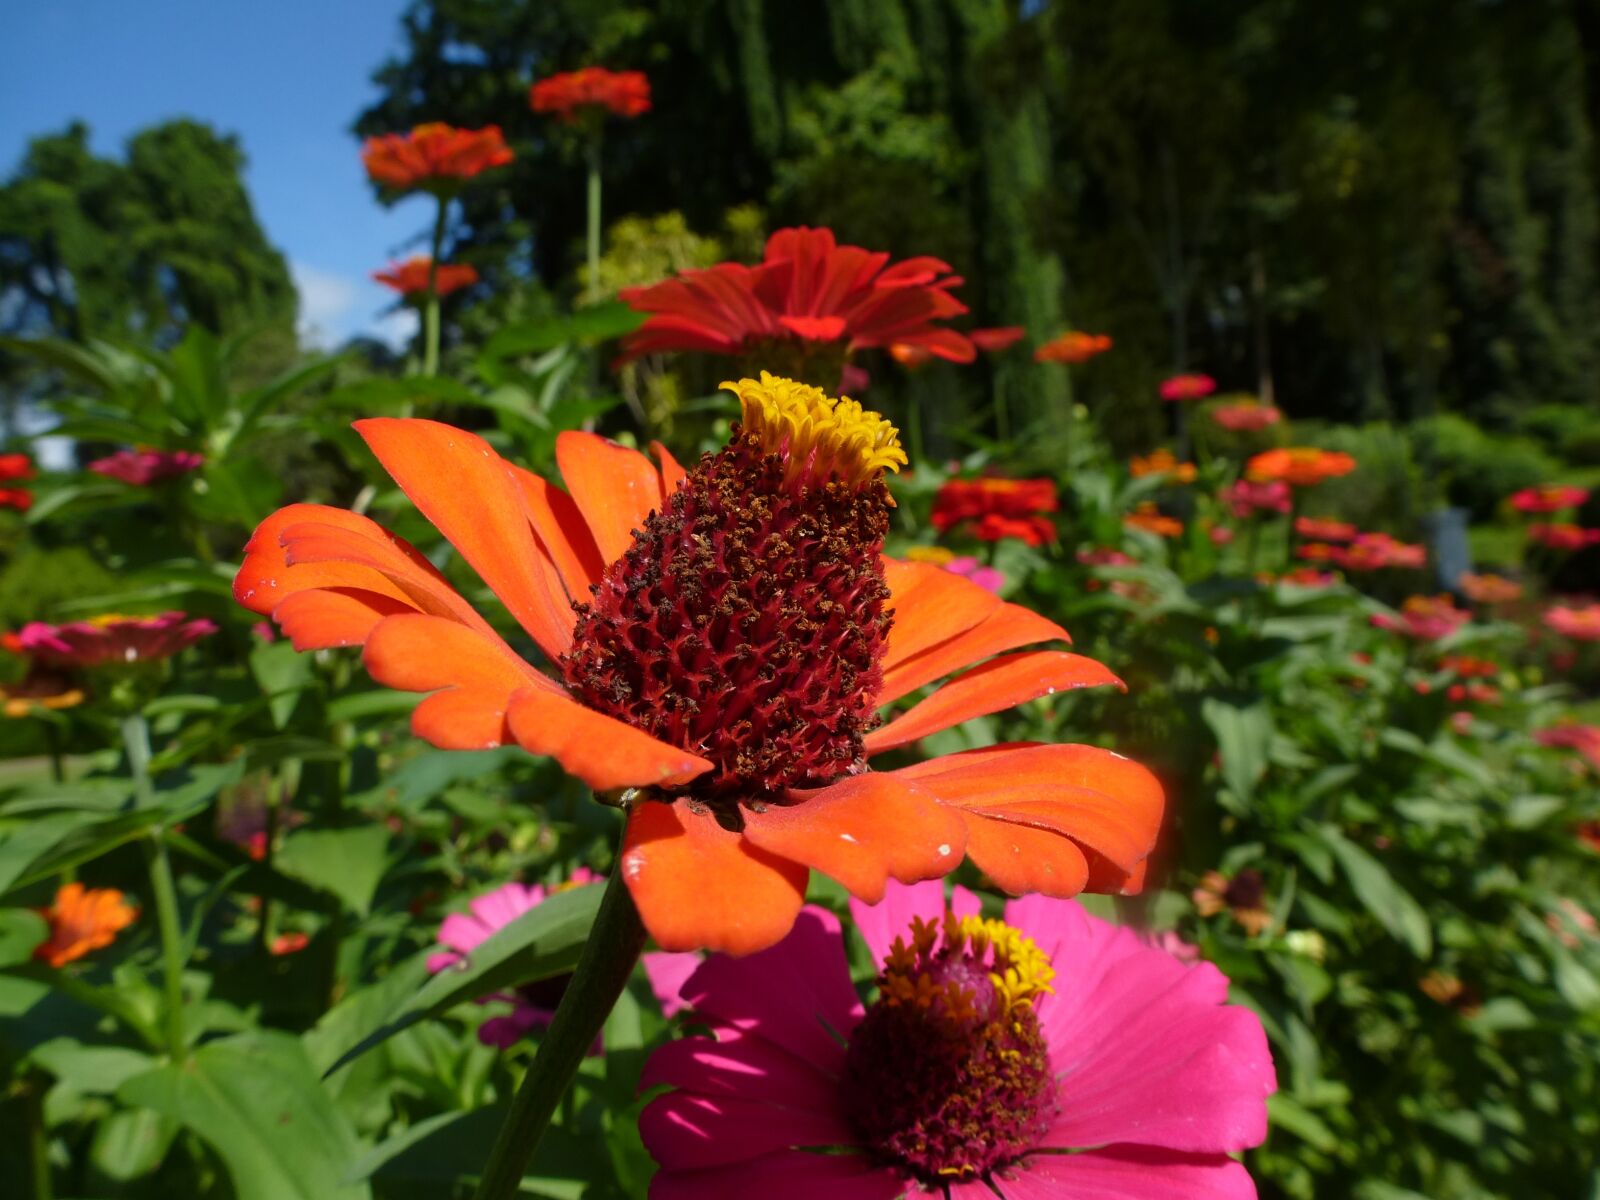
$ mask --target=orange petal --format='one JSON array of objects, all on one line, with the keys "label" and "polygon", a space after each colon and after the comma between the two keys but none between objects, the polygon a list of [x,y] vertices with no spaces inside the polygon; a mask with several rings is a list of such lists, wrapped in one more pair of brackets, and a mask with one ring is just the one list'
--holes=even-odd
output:
[{"label": "orange petal", "polygon": [[1071,839],[1055,833],[969,815],[967,857],[1003,891],[1014,896],[1036,893],[1063,898],[1075,896],[1084,890],[1089,874],[1084,852]]},{"label": "orange petal", "polygon": [[569,430],[558,435],[556,446],[557,462],[566,485],[593,534],[603,560],[607,565],[621,557],[633,542],[633,531],[642,527],[648,514],[661,506],[661,477],[645,455],[594,434]]},{"label": "orange petal", "polygon": [[416,612],[410,604],[379,593],[353,588],[328,588],[298,592],[284,599],[272,612],[272,616],[296,650],[303,651],[364,644],[373,628],[388,616]]},{"label": "orange petal", "polygon": [[879,772],[843,778],[816,792],[799,796],[792,805],[772,805],[746,816],[745,840],[783,858],[806,865],[832,877],[860,899],[873,904],[882,899],[888,877],[907,884],[944,876],[960,863],[966,839],[964,822],[958,813],[937,803],[910,783]]},{"label": "orange petal", "polygon": [[1112,685],[1124,688],[1122,682],[1099,662],[1086,657],[1058,651],[1033,651],[998,657],[957,677],[895,719],[865,737],[866,753],[875,754],[982,715],[1000,711],[1040,696],[1083,687]]},{"label": "orange petal", "polygon": [[686,471],[666,447],[660,441],[652,441],[649,447],[660,465],[661,486],[660,491],[661,503],[662,507],[681,484],[686,476]]},{"label": "orange petal", "polygon": [[529,665],[491,634],[485,635],[446,618],[420,614],[405,614],[381,620],[368,635],[363,660],[374,680],[400,690],[437,692],[413,710],[412,732],[442,749],[483,749],[503,744],[506,713],[514,693],[534,687],[559,693],[560,688]]},{"label": "orange petal", "polygon": [[418,607],[410,595],[371,565],[334,561],[290,565],[281,539],[285,529],[310,522],[343,529],[392,546],[396,559],[410,561],[422,558],[419,552],[372,521],[351,512],[322,505],[293,504],[274,512],[259,525],[245,546],[244,560],[233,584],[234,598],[249,611],[268,617],[289,596],[312,589],[332,587],[357,588],[391,597],[411,608]]},{"label": "orange petal", "polygon": [[741,957],[766,948],[781,940],[793,926],[804,899],[809,869],[767,853],[738,834],[722,829],[710,813],[696,814],[683,802],[671,804],[649,801],[638,804],[629,815],[620,858],[621,869],[646,928],[664,951],[713,950]]},{"label": "orange petal", "polygon": [[977,625],[901,661],[884,671],[884,682],[877,698],[880,704],[886,704],[952,672],[996,654],[1034,643],[1055,640],[1071,643],[1068,633],[1054,622],[1019,605],[1003,603]]},{"label": "orange petal", "polygon": [[590,588],[599,581],[605,565],[586,522],[570,496],[541,477],[519,467],[512,466],[513,475],[522,488],[530,519],[538,541],[549,556],[560,576],[569,600],[583,602],[591,598]]},{"label": "orange petal", "polygon": [[661,741],[636,728],[588,708],[563,693],[527,692],[514,696],[509,713],[511,730],[519,743],[530,752],[555,757],[563,768],[598,792],[638,786],[674,786],[684,784],[712,768],[709,761]]},{"label": "orange petal", "polygon": [[463,556],[527,632],[553,659],[570,648],[574,617],[554,566],[536,545],[522,491],[508,465],[485,441],[474,434],[432,421],[419,419],[371,418],[354,424],[380,462],[411,500]]},{"label": "orange petal", "polygon": [[999,608],[1002,602],[992,593],[965,578],[932,564],[904,562],[887,557],[883,559],[886,580],[891,592],[889,604],[894,614],[883,663],[886,674],[908,659],[975,626]]},{"label": "orange petal", "polygon": [[[1018,743],[937,758],[893,773],[978,820],[1004,822],[1071,838],[1106,859],[1115,871],[1134,873],[1153,848],[1163,819],[1164,795],[1159,779],[1139,764],[1105,749],[1090,746]],[[1114,873],[1102,867],[1096,877],[1109,877]]]}]

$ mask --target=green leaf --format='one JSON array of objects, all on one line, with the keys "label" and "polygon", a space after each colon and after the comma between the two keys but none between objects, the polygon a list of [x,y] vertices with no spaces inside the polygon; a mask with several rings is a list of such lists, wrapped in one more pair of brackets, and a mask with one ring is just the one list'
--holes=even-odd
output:
[{"label": "green leaf", "polygon": [[28,909],[2,909],[0,913],[0,968],[30,961],[34,949],[47,939],[49,931],[48,924],[39,913]]},{"label": "green leaf", "polygon": [[151,1055],[125,1047],[104,1045],[86,1045],[69,1038],[55,1038],[37,1047],[30,1056],[33,1061],[76,1090],[85,1093],[112,1095],[129,1079],[151,1068],[156,1061]]},{"label": "green leaf", "polygon": [[1523,795],[1512,798],[1507,804],[1506,821],[1514,829],[1533,829],[1563,809],[1567,803],[1562,797],[1547,795]]},{"label": "green leaf", "polygon": [[314,677],[314,661],[312,656],[299,653],[288,640],[258,645],[251,652],[249,658],[251,672],[269,699],[268,708],[275,727],[280,730],[286,727],[303,693]]},{"label": "green leaf", "polygon": [[315,1026],[302,1036],[309,1059],[319,1074],[327,1074],[343,1052],[399,1011],[429,978],[426,962],[434,951],[425,951],[403,961],[377,982],[352,993],[321,1017]]},{"label": "green leaf", "polygon": [[159,1112],[190,1129],[214,1149],[227,1167],[237,1200],[365,1200],[371,1193],[363,1184],[343,1184],[361,1151],[353,1131],[322,1087],[298,1039],[284,1032],[256,1031],[205,1044],[182,1066],[169,1064],[130,1079],[118,1091],[119,1100]]},{"label": "green leaf", "polygon": [[490,338],[481,354],[485,359],[497,359],[538,354],[567,343],[605,341],[630,332],[643,323],[644,316],[619,300],[583,309],[569,316],[557,316],[503,327]]},{"label": "green leaf", "polygon": [[117,1110],[97,1124],[89,1158],[99,1172],[113,1180],[126,1182],[148,1175],[160,1165],[179,1129],[178,1123],[158,1113],[145,1109]]},{"label": "green leaf", "polygon": [[[371,1011],[372,1027],[348,1031],[357,1039],[337,1056],[327,1074],[419,1021],[448,1011],[457,1005],[497,991],[569,972],[574,968],[593,921],[603,888],[589,885],[554,895],[496,932],[473,951],[462,965],[440,972],[387,1013]],[[318,1044],[319,1057],[324,1059],[331,1049],[330,1042]]]},{"label": "green leaf", "polygon": [[1432,947],[1431,927],[1426,913],[1416,901],[1396,883],[1387,869],[1367,852],[1348,840],[1335,826],[1323,825],[1318,832],[1344,872],[1359,900],[1390,934],[1405,944],[1420,958],[1428,958]]},{"label": "green leaf", "polygon": [[291,834],[274,857],[274,866],[284,874],[332,893],[357,915],[365,916],[387,865],[388,830],[380,825],[365,825],[344,829],[302,830]]},{"label": "green leaf", "polygon": [[1267,1101],[1269,1120],[1273,1129],[1285,1129],[1324,1153],[1332,1153],[1338,1149],[1339,1141],[1333,1132],[1319,1117],[1284,1093],[1280,1092],[1269,1097]]},{"label": "green leaf", "polygon": [[1221,759],[1223,778],[1230,792],[1241,801],[1249,802],[1268,765],[1268,750],[1272,736],[1272,718],[1266,702],[1258,701],[1242,706],[1214,697],[1206,697],[1202,703],[1202,715],[1216,736]]}]

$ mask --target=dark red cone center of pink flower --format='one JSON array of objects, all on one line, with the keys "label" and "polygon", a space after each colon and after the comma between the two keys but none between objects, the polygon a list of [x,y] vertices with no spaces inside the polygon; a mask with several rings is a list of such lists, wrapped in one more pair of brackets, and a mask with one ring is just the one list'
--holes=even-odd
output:
[{"label": "dark red cone center of pink flower", "polygon": [[560,662],[569,687],[582,703],[710,760],[715,769],[690,786],[689,792],[736,826],[739,804],[778,800],[788,788],[817,786],[864,766],[863,737],[873,726],[890,613],[880,554],[888,520],[886,488],[876,479],[856,484],[801,475],[786,483],[786,461],[737,428],[727,449],[703,456],[660,513],[652,514],[628,551],[607,569],[590,603],[579,605],[573,648]]},{"label": "dark red cone center of pink flower", "polygon": [[937,999],[929,1005],[875,1003],[852,1035],[840,1092],[846,1118],[865,1146],[886,1165],[902,1170],[930,1187],[985,1176],[1038,1147],[1056,1112],[1055,1087],[1047,1046],[1031,1005],[1007,1009],[982,967],[958,955],[939,964],[929,975],[938,990],[956,988],[972,996],[972,1011],[954,1020]]}]

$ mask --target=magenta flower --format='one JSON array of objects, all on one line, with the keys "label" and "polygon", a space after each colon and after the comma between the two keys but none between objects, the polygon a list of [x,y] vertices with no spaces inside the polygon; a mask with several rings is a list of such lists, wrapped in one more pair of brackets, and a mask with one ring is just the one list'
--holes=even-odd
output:
[{"label": "magenta flower", "polygon": [[1548,484],[1521,490],[1513,494],[1510,499],[1511,506],[1520,512],[1546,514],[1581,505],[1586,502],[1590,494],[1588,489],[1573,486]]},{"label": "magenta flower", "polygon": [[1577,641],[1600,641],[1600,604],[1592,603],[1586,605],[1552,606],[1543,614],[1543,623],[1555,633]]},{"label": "magenta flower", "polygon": [[1196,373],[1185,373],[1168,378],[1161,383],[1159,391],[1162,400],[1170,402],[1186,401],[1201,399],[1212,394],[1216,389],[1216,381],[1208,375]]},{"label": "magenta flower", "polygon": [[962,576],[991,592],[998,593],[1006,582],[1002,572],[992,567],[983,565],[973,556],[958,556],[949,560],[945,565],[946,570]]},{"label": "magenta flower", "polygon": [[87,470],[138,487],[147,487],[197,469],[203,464],[203,455],[189,451],[163,451],[147,449],[132,450],[125,449],[90,463]]},{"label": "magenta flower", "polygon": [[1208,416],[1220,426],[1232,432],[1256,432],[1282,421],[1282,412],[1275,407],[1262,405],[1252,401],[1219,406],[1210,410]]},{"label": "magenta flower", "polygon": [[46,664],[77,668],[97,666],[157,662],[171,656],[218,630],[215,623],[205,618],[192,618],[182,612],[173,611],[150,617],[104,615],[84,621],[53,625],[34,621],[20,629],[17,640],[21,651]]},{"label": "magenta flower", "polygon": [[891,886],[879,906],[850,905],[857,925],[882,968],[877,1001],[864,1008],[851,984],[840,922],[824,909],[807,907],[784,942],[741,960],[714,954],[688,981],[682,992],[709,1033],[668,1043],[646,1064],[642,1087],[669,1086],[640,1116],[641,1135],[661,1168],[651,1186],[653,1200],[730,1200],[752,1196],[882,1200],[927,1191],[958,1200],[1037,1200],[1065,1196],[1128,1200],[1180,1196],[1206,1200],[1250,1200],[1256,1193],[1248,1173],[1229,1154],[1261,1143],[1267,1128],[1265,1100],[1277,1084],[1261,1022],[1245,1008],[1227,1005],[1227,980],[1210,964],[1187,965],[1134,933],[1091,917],[1074,902],[1035,896],[1007,903],[1004,921],[980,919],[978,897],[957,887],[951,912],[938,881]]},{"label": "magenta flower", "polygon": [[[435,974],[467,962],[471,953],[489,937],[558,892],[602,882],[602,877],[582,866],[573,871],[566,883],[549,888],[542,884],[528,886],[512,881],[469,902],[469,912],[449,914],[441,925],[435,939],[447,949],[429,956],[426,963],[428,971]],[[571,976],[564,975],[527,984],[508,992],[495,993],[479,998],[479,1003],[503,1002],[511,1005],[511,1013],[484,1020],[477,1033],[483,1045],[504,1049],[513,1046],[533,1030],[548,1027]],[[682,1004],[670,1005],[667,1000],[700,963],[699,955],[652,952],[642,957],[653,988],[662,996],[666,1016],[672,1016]],[[600,1054],[598,1042],[590,1053]]]},{"label": "magenta flower", "polygon": [[1264,512],[1289,513],[1291,506],[1291,486],[1284,480],[1258,482],[1242,479],[1222,489],[1220,499],[1229,506],[1234,516],[1243,519]]},{"label": "magenta flower", "polygon": [[1420,640],[1432,641],[1441,639],[1470,621],[1471,615],[1468,611],[1457,608],[1449,595],[1434,596],[1411,596],[1406,599],[1398,615],[1380,613],[1370,616],[1372,626]]}]

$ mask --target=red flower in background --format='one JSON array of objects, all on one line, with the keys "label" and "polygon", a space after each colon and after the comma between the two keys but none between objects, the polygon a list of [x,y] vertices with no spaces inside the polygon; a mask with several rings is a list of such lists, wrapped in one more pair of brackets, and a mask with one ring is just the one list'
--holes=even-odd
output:
[{"label": "red flower in background", "polygon": [[103,616],[89,620],[56,625],[34,622],[24,626],[16,637],[17,649],[42,663],[65,667],[85,667],[155,662],[169,657],[218,630],[210,619],[192,618],[181,612],[169,612],[151,617]]},{"label": "red flower in background", "polygon": [[1240,480],[1222,489],[1220,497],[1237,518],[1246,518],[1261,512],[1289,513],[1292,503],[1292,494],[1289,485],[1283,481],[1255,482],[1248,480]]},{"label": "red flower in background", "polygon": [[1600,605],[1592,603],[1581,607],[1553,606],[1544,613],[1543,621],[1547,628],[1560,635],[1578,641],[1600,641]]},{"label": "red flower in background", "polygon": [[1528,538],[1554,550],[1575,551],[1593,545],[1600,544],[1600,529],[1588,529],[1569,523],[1534,523],[1528,527]]},{"label": "red flower in background", "polygon": [[1207,415],[1220,426],[1233,432],[1255,432],[1281,422],[1283,414],[1278,408],[1250,401],[1218,406],[1209,410]]},{"label": "red flower in background", "polygon": [[974,329],[969,331],[967,335],[977,349],[986,353],[997,353],[1010,348],[1025,336],[1027,330],[1022,326],[1009,326]]},{"label": "red flower in background", "polygon": [[1387,614],[1374,614],[1370,619],[1373,626],[1420,640],[1439,640],[1470,621],[1471,613],[1456,607],[1449,595],[1432,596],[1413,596],[1406,599],[1398,616]]},{"label": "red flower in background", "polygon": [[[1600,771],[1600,726],[1565,721],[1559,724],[1536,731],[1533,736],[1536,742],[1545,746],[1570,748],[1578,752],[1596,771]],[[1595,850],[1600,850],[1600,821],[1586,822],[1591,834],[1585,839]],[[1580,835],[1582,839],[1584,826],[1579,826]]]},{"label": "red flower in background", "polygon": [[1294,532],[1300,536],[1322,542],[1343,543],[1351,542],[1358,534],[1358,529],[1354,525],[1326,518],[1310,517],[1298,517],[1294,523]]},{"label": "red flower in background", "polygon": [[370,177],[376,182],[395,189],[420,188],[434,190],[452,187],[489,169],[509,163],[514,158],[498,126],[492,125],[476,130],[459,129],[443,122],[431,122],[416,127],[408,133],[367,138],[363,146],[363,162]]},{"label": "red flower in background", "polygon": [[1581,505],[1586,502],[1590,494],[1589,489],[1564,485],[1544,485],[1521,490],[1513,494],[1510,499],[1512,507],[1523,513],[1537,513],[1546,514]]},{"label": "red flower in background", "polygon": [[1363,571],[1390,568],[1421,568],[1426,563],[1426,549],[1423,545],[1402,543],[1385,532],[1359,533],[1348,546],[1336,548],[1330,559],[1347,570]]},{"label": "red flower in background", "polygon": [[[33,478],[36,473],[32,462],[27,455],[20,453],[0,454],[0,484]],[[33,502],[33,495],[28,489],[0,487],[0,508],[9,507],[27,512]]]},{"label": "red flower in background", "polygon": [[[429,272],[432,260],[429,255],[416,255],[402,262],[391,264],[387,269],[373,273],[373,279],[408,298],[424,295],[427,290]],[[472,265],[441,263],[436,270],[434,284],[436,294],[441,298],[478,282],[479,274]]]},{"label": "red flower in background", "polygon": [[106,477],[116,479],[131,486],[146,487],[194,471],[203,465],[203,455],[189,451],[161,451],[145,449],[135,450],[125,449],[88,464],[88,470]]},{"label": "red flower in background", "polygon": [[977,353],[969,337],[938,323],[968,311],[949,291],[963,282],[944,261],[926,256],[889,265],[889,255],[837,243],[831,230],[800,227],[779,230],[768,239],[763,261],[753,267],[731,262],[685,272],[658,284],[623,289],[618,296],[649,319],[623,339],[623,361],[654,352],[689,351],[735,356],[785,343],[802,346],[842,345],[846,354],[862,349],[913,345],[952,362],[972,362]]},{"label": "red flower in background", "polygon": [[1201,399],[1215,392],[1217,385],[1215,380],[1208,375],[1197,373],[1187,373],[1170,377],[1162,382],[1159,389],[1160,396],[1164,401],[1175,402]]},{"label": "red flower in background", "polygon": [[602,67],[587,67],[574,71],[557,74],[535,82],[530,89],[530,105],[534,112],[554,114],[564,121],[578,121],[585,111],[604,112],[627,118],[638,117],[651,109],[651,91],[648,77],[640,71],[613,72]]},{"label": "red flower in background", "polygon": [[1514,581],[1492,573],[1478,574],[1464,572],[1457,581],[1462,593],[1474,603],[1489,605],[1509,603],[1521,598],[1524,590],[1522,586]]},{"label": "red flower in background", "polygon": [[136,920],[139,911],[125,901],[123,893],[116,889],[85,888],[82,883],[72,881],[59,889],[50,908],[40,911],[49,923],[49,935],[33,952],[33,957],[57,968],[113,943],[118,932]]},{"label": "red flower in background", "polygon": [[1355,470],[1357,465],[1353,457],[1346,453],[1325,451],[1317,448],[1297,447],[1270,450],[1254,456],[1247,462],[1246,475],[1250,481],[1261,482],[1281,480],[1295,487],[1313,486],[1328,479],[1345,475]]},{"label": "red flower in background", "polygon": [[934,527],[942,533],[964,523],[971,523],[969,530],[978,540],[991,541],[1016,538],[1036,547],[1054,540],[1056,533],[1053,521],[1043,514],[1058,512],[1059,502],[1055,483],[1048,479],[1013,479],[997,477],[984,477],[970,480],[952,479],[941,486],[935,497],[931,517]]},{"label": "red flower in background", "polygon": [[1033,354],[1037,362],[1058,362],[1068,364],[1080,364],[1110,350],[1113,345],[1112,338],[1103,334],[1091,334],[1079,331],[1067,331],[1038,347]]},{"label": "red flower in background", "polygon": [[1148,532],[1164,538],[1175,538],[1181,536],[1184,528],[1183,523],[1175,518],[1161,514],[1153,502],[1145,502],[1138,505],[1135,511],[1124,515],[1122,523],[1125,528]]}]

